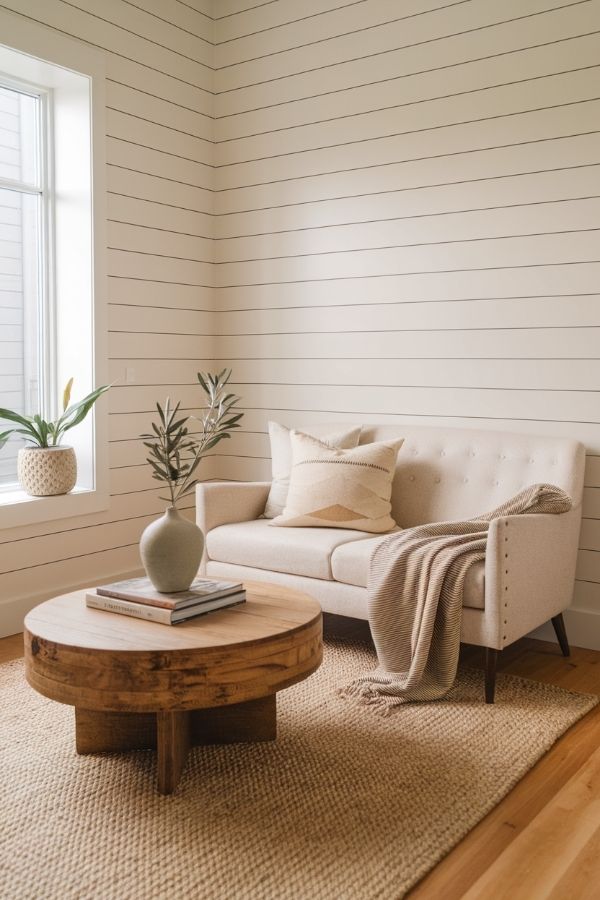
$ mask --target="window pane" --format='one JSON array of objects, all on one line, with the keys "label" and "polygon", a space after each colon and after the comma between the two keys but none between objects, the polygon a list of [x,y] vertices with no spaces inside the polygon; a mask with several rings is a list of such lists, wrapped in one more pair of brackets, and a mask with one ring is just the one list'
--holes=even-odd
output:
[{"label": "window pane", "polygon": [[[39,382],[40,377],[41,259],[42,252],[40,221],[42,197],[0,187],[0,406],[22,413],[32,414],[40,411]],[[0,177],[32,186],[39,185],[39,98],[5,87],[0,87]],[[12,438],[0,452],[0,488],[15,484],[17,480],[16,454],[25,441]],[[0,419],[0,431],[5,430]]]},{"label": "window pane", "polygon": [[18,92],[4,87],[0,87],[0,176],[33,185],[39,185],[39,153],[38,122],[39,98]]},{"label": "window pane", "polygon": [[[0,407],[30,414],[40,412],[39,386],[40,302],[40,197],[0,188]],[[17,483],[16,457],[19,447],[24,445],[20,439],[11,439],[0,451],[0,487]],[[5,429],[0,418],[0,431]]]}]

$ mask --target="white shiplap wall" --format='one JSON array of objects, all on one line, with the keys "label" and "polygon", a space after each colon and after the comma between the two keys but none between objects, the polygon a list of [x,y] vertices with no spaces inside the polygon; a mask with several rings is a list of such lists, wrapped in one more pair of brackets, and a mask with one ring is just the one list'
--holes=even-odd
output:
[{"label": "white shiplap wall", "polygon": [[218,356],[232,367],[247,410],[242,432],[220,457],[218,474],[236,479],[269,477],[267,421],[271,417],[289,424],[338,419],[369,422],[405,420],[573,436],[585,441],[589,452],[575,606],[597,616],[570,615],[574,641],[600,642],[600,545],[600,303],[600,2],[596,0],[467,0],[463,2],[370,0],[349,2],[221,0],[216,6],[215,287]]},{"label": "white shiplap wall", "polygon": [[139,532],[161,508],[136,437],[147,426],[154,400],[169,391],[191,408],[198,401],[194,375],[199,367],[231,363],[246,409],[243,431],[203,473],[237,479],[269,477],[266,423],[270,417],[292,424],[309,420],[418,421],[574,435],[589,447],[576,606],[600,614],[600,417],[597,411],[600,162],[600,0],[459,0],[353,0],[269,0],[138,0],[0,0],[0,21],[5,8],[101,49],[106,55],[111,378],[123,378],[126,366],[135,368],[136,384],[114,388],[110,395],[112,500],[107,514],[0,533],[0,628],[17,630],[19,609],[61,589],[136,569]]},{"label": "white shiplap wall", "polygon": [[[3,17],[15,13],[48,27],[48,35],[65,34],[105,53],[107,84],[106,149],[107,157],[109,351],[111,380],[122,380],[109,393],[111,490],[110,509],[105,513],[15,529],[0,529],[0,635],[20,630],[23,612],[39,599],[73,587],[129,573],[139,568],[138,542],[141,531],[164,507],[152,482],[138,435],[148,427],[155,401],[169,394],[180,397],[187,408],[198,408],[200,389],[193,386],[197,370],[211,366],[213,321],[212,305],[211,244],[213,121],[213,25],[208,0],[180,2],[109,0],[0,0],[0,36]],[[135,385],[124,385],[126,367],[135,369]]]}]

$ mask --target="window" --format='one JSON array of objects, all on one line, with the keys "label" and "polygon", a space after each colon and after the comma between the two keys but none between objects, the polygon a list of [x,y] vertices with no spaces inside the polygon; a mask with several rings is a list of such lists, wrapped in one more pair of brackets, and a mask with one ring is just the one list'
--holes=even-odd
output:
[{"label": "window", "polygon": [[[3,13],[0,52],[0,406],[54,418],[59,410],[59,392],[70,377],[74,377],[74,400],[83,396],[107,380],[106,335],[104,132],[104,57],[88,46],[50,31],[42,25]],[[66,497],[32,498],[19,490],[15,463],[20,441],[12,439],[0,452],[0,528],[108,509],[108,448],[106,403],[98,405],[82,424],[68,433],[68,443],[75,448],[79,475],[74,491]]]},{"label": "window", "polygon": [[[49,191],[47,182],[49,137],[46,95],[21,84],[0,78],[0,405],[24,413],[49,412],[50,393],[54,393],[55,381],[53,374],[50,282],[46,276],[47,264],[53,257],[50,241]],[[0,489],[13,488],[17,485],[17,451],[24,441],[14,438],[0,451]]]}]

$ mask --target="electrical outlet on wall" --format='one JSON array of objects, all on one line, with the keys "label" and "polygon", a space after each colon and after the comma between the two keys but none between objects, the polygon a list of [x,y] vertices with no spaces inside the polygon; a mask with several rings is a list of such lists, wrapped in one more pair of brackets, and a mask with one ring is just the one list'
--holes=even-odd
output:
[{"label": "electrical outlet on wall", "polygon": [[125,382],[128,384],[135,384],[135,369],[132,367],[126,367],[125,376]]}]

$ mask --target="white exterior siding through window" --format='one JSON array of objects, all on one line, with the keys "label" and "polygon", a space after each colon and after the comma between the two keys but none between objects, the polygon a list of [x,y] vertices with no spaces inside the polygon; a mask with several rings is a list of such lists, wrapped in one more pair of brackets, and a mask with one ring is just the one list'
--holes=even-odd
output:
[{"label": "white exterior siding through window", "polygon": [[[30,414],[39,411],[41,387],[40,366],[45,355],[40,348],[41,323],[44,303],[42,268],[45,252],[42,222],[44,217],[43,158],[42,98],[3,81],[0,77],[0,406]],[[23,441],[12,438],[0,452],[0,489],[17,483],[17,452]]]}]

